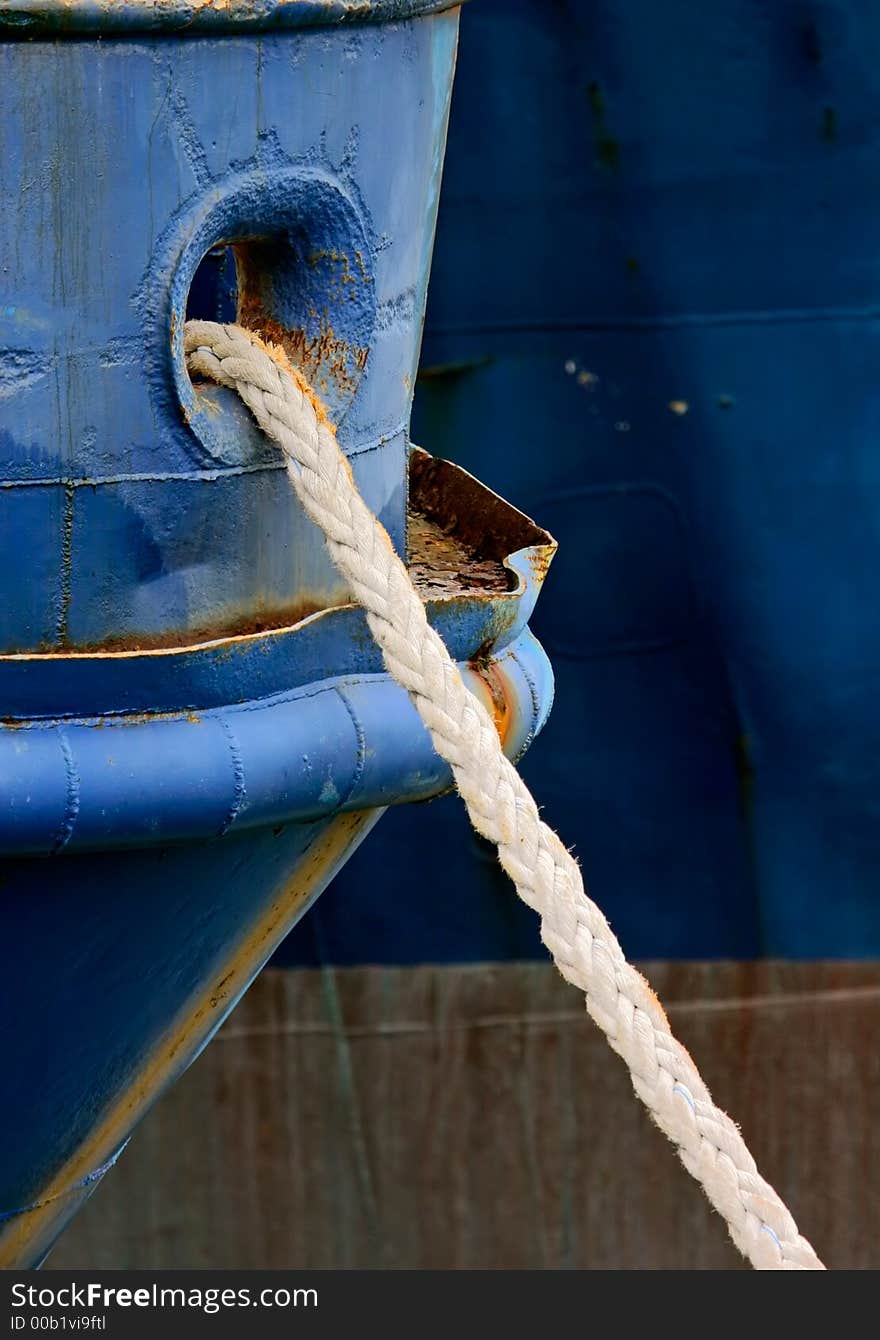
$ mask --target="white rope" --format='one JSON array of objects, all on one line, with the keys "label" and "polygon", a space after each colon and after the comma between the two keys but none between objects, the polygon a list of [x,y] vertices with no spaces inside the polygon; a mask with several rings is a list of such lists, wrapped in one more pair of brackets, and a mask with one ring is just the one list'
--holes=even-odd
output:
[{"label": "white rope", "polygon": [[602,912],[586,895],[577,862],[540,817],[535,801],[502,750],[493,720],[465,685],[441,638],[429,625],[423,605],[385,530],[363,501],[322,404],[280,350],[264,345],[255,334],[236,326],[194,321],[185,327],[184,343],[189,369],[237,391],[263,430],[285,451],[291,481],[306,512],[324,533],[331,556],[362,607],[390,674],[408,691],[440,755],[449,763],[475,829],[497,845],[499,857],[522,899],[540,914],[542,937],[563,976],[585,993],[587,1010],[629,1068],[634,1089],[726,1222],[734,1243],[755,1267],[763,1269],[824,1269],[781,1199],[761,1175],[735,1123],[714,1104],[689,1054],[672,1034],[663,1009],[644,978],[627,961]]}]

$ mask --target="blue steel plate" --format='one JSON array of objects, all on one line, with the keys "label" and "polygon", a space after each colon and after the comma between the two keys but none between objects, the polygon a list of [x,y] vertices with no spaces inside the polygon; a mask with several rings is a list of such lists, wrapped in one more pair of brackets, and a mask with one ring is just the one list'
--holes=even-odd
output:
[{"label": "blue steel plate", "polygon": [[[360,607],[344,604],[315,613],[292,626],[213,640],[191,646],[111,652],[14,654],[0,657],[0,701],[5,723],[38,719],[208,709],[286,692],[328,677],[382,672],[383,664]],[[490,518],[492,555],[503,562],[509,573],[509,592],[478,592],[437,597],[427,600],[428,616],[456,660],[466,660],[480,651],[501,650],[517,638],[530,617],[556,545],[551,536],[464,471],[448,462],[435,462],[444,494],[460,497],[467,512]],[[417,461],[430,461],[426,453],[417,450]]]}]

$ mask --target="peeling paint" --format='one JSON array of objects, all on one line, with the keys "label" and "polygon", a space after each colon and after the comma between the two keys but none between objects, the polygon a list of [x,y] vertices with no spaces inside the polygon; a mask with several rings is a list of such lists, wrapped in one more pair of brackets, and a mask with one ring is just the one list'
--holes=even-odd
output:
[{"label": "peeling paint", "polygon": [[53,370],[54,360],[48,355],[31,350],[13,349],[0,350],[0,398],[11,396],[42,380]]}]

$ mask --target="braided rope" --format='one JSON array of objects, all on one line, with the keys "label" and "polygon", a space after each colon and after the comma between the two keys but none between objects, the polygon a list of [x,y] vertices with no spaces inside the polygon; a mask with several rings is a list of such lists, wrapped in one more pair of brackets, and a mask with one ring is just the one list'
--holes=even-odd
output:
[{"label": "braided rope", "polygon": [[502,750],[493,720],[466,687],[440,636],[429,626],[423,605],[385,530],[363,501],[322,404],[280,351],[264,344],[252,331],[194,320],[185,327],[184,344],[189,369],[237,391],[262,429],[283,448],[291,481],[307,514],[324,533],[331,557],[362,607],[390,674],[407,690],[439,753],[449,763],[475,829],[493,843],[521,898],[540,915],[543,939],[564,978],[584,991],[588,1012],[630,1069],[634,1089],[728,1226],[733,1242],[757,1269],[824,1269],[781,1199],[761,1175],[735,1123],[715,1105],[688,1052],[672,1035],[665,1013],[645,979],[627,961],[601,910],[586,895],[578,864],[553,831],[540,818],[536,803]]}]

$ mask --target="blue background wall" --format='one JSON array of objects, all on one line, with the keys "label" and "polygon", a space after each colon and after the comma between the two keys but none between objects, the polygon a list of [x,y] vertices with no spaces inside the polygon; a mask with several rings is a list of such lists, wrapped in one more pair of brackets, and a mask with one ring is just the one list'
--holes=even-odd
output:
[{"label": "blue background wall", "polygon": [[[589,887],[634,956],[880,955],[880,448],[880,246],[880,10],[840,0],[648,4],[647,0],[474,0],[465,10],[413,434],[426,448],[464,464],[555,533],[561,547],[533,622],[557,670],[557,707],[522,768],[551,822],[579,853]],[[492,959],[542,954],[535,926],[452,798],[390,813],[283,949],[285,961],[396,962]]]}]

